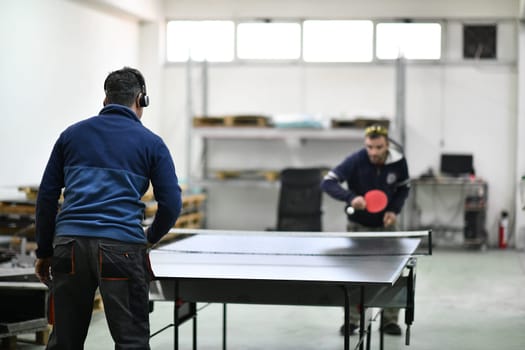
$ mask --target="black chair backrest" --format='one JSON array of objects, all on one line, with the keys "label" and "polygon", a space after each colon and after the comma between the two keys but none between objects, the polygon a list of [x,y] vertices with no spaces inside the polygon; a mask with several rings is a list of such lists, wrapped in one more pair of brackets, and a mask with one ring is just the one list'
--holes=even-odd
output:
[{"label": "black chair backrest", "polygon": [[286,231],[322,231],[321,217],[322,191],[320,185],[322,178],[322,173],[320,168],[287,168],[282,171],[280,177],[281,186],[279,195],[278,214],[277,230]]}]

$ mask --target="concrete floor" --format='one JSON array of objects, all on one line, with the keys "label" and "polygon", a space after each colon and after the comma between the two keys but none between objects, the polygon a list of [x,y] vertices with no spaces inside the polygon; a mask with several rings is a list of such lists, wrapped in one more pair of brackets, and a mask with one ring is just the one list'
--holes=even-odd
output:
[{"label": "concrete floor", "polygon": [[[492,250],[480,251],[460,249],[434,249],[434,256],[418,256],[415,319],[411,334],[411,345],[406,348],[403,337],[386,336],[385,349],[446,350],[490,349],[521,350],[525,348],[525,253],[512,250]],[[312,350],[343,349],[343,338],[338,334],[343,318],[342,308],[248,305],[228,305],[228,350],[291,349]],[[198,321],[198,350],[221,349],[221,327],[222,305],[210,304],[200,311]],[[102,311],[94,314],[85,350],[113,349],[113,345]],[[172,322],[173,302],[157,302],[151,317],[151,331],[155,332]],[[171,328],[151,338],[151,349],[173,349],[173,330]],[[186,323],[180,328],[181,342],[180,349],[191,349],[191,323]],[[42,349],[42,346],[19,343],[18,348],[27,350]],[[374,332],[372,349],[378,349],[378,333]],[[376,321],[372,328],[376,331],[378,326]]]}]

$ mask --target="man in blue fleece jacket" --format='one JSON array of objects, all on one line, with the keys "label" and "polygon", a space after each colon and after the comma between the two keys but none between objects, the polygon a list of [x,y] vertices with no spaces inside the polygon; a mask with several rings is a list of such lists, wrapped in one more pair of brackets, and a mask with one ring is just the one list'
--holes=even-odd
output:
[{"label": "man in blue fleece jacket", "polygon": [[[396,231],[397,217],[401,210],[409,192],[410,181],[406,159],[401,152],[388,138],[388,131],[384,126],[374,125],[365,129],[365,147],[350,155],[328,173],[323,180],[321,185],[323,190],[335,199],[342,201],[354,208],[353,213],[348,215],[348,231]],[[364,195],[371,190],[381,190],[387,195],[388,201],[385,209],[377,213],[371,213],[365,210],[366,206]],[[401,330],[397,322],[399,309],[386,308],[384,311],[385,323],[383,330],[386,334],[401,335]],[[352,313],[350,328],[351,335],[357,328],[357,315]],[[346,181],[346,188],[340,185]],[[344,325],[341,329],[341,333],[344,334]]]},{"label": "man in blue fleece jacket", "polygon": [[[36,239],[38,244],[35,271],[40,281],[50,286],[54,301],[54,326],[46,349],[82,349],[90,322],[95,291],[98,287],[102,297],[109,328],[117,349],[149,349],[149,285],[151,274],[146,245],[158,242],[173,226],[181,211],[181,192],[170,152],[161,138],[143,126],[140,120],[145,106],[149,104],[144,78],[138,70],[126,67],[109,74],[104,82],[105,98],[99,115],[74,124],[61,133],[54,146],[39,188],[36,211]],[[141,200],[151,181],[158,209],[151,226],[144,231],[142,224],[145,206]],[[64,201],[59,209],[59,200],[62,190]]]}]

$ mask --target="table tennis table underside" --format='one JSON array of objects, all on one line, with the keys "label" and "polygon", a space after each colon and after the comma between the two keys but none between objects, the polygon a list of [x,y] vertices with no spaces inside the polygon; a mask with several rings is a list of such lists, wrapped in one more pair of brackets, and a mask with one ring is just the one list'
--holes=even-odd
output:
[{"label": "table tennis table underside", "polygon": [[[166,300],[177,301],[176,305],[201,302],[223,303],[225,313],[227,303],[254,304],[332,306],[345,307],[345,323],[348,327],[351,308],[360,305],[360,334],[358,345],[360,349],[364,349],[364,338],[366,333],[368,349],[370,342],[370,318],[366,312],[369,308],[397,307],[406,309],[405,320],[409,326],[413,320],[416,258],[411,257],[421,240],[410,239],[402,241],[401,245],[405,248],[405,243],[410,242],[406,254],[397,255],[390,250],[384,255],[375,259],[368,256],[369,241],[363,240],[353,241],[350,245],[357,243],[363,256],[348,256],[336,254],[326,258],[299,252],[291,258],[292,264],[288,266],[281,266],[272,258],[272,271],[263,268],[251,259],[248,271],[244,270],[241,261],[248,257],[243,253],[239,255],[230,254],[229,249],[221,247],[221,237],[208,238],[198,235],[185,242],[174,242],[153,255],[152,267],[162,286],[162,292]],[[357,265],[362,270],[368,268],[358,264],[369,265],[369,271],[381,271],[385,269],[391,271],[377,279],[360,276],[354,269]],[[207,252],[203,254],[194,252],[199,244],[210,240],[217,244],[219,254]],[[349,238],[321,238],[319,242],[329,246],[333,244],[345,247],[349,244]],[[178,350],[178,328],[181,318],[179,307],[174,308],[174,348]],[[323,280],[322,271],[318,271],[305,278],[304,272],[309,271],[320,258],[329,277]],[[224,314],[223,323],[223,348],[226,349],[226,318]],[[350,339],[346,335],[343,349],[350,349]],[[226,262],[227,268],[219,263],[212,264],[211,260],[220,261],[223,258]],[[224,237],[229,244],[239,238]],[[264,250],[265,242],[257,246],[257,250]],[[291,270],[290,273],[279,274],[282,269]],[[201,275],[196,274],[194,268],[203,271]],[[196,332],[194,334],[194,349],[196,349]],[[303,278],[298,278],[296,274],[302,272]],[[194,320],[194,332],[196,327],[196,314]],[[278,255],[277,260],[284,258]],[[297,242],[306,240],[300,238]],[[203,266],[198,261],[204,261]],[[180,251],[176,253],[170,249]],[[406,270],[409,274],[402,274]]]}]

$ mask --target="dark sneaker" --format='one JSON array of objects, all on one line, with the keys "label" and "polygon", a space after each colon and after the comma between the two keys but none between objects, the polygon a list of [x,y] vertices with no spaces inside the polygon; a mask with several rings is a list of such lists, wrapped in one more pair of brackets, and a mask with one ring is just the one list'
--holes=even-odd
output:
[{"label": "dark sneaker", "polygon": [[399,325],[395,323],[390,323],[383,326],[383,329],[382,329],[385,334],[393,335],[397,335],[397,336],[402,334],[401,329]]},{"label": "dark sneaker", "polygon": [[[354,335],[359,328],[357,325],[350,323],[349,326],[349,331],[348,335]],[[345,335],[345,325],[343,324],[340,329],[340,333],[341,335]]]}]

